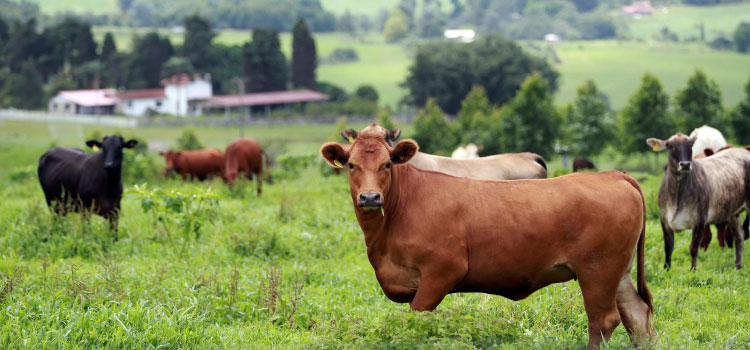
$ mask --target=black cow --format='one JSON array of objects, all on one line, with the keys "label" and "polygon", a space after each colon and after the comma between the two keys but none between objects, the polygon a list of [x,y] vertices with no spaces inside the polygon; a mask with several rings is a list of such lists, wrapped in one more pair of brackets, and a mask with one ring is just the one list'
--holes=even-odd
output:
[{"label": "black cow", "polygon": [[115,240],[117,239],[118,217],[123,189],[121,177],[122,153],[123,148],[133,148],[137,143],[136,139],[125,142],[121,136],[103,137],[102,143],[96,140],[90,140],[85,143],[93,149],[101,148],[99,152],[88,154],[81,149],[62,147],[56,147],[42,155],[39,161],[38,176],[48,204],[52,209],[63,215],[69,212],[92,212],[108,219]]},{"label": "black cow", "polygon": [[576,158],[573,162],[573,172],[577,172],[581,170],[589,169],[594,170],[596,169],[594,163],[589,160],[585,158]]}]

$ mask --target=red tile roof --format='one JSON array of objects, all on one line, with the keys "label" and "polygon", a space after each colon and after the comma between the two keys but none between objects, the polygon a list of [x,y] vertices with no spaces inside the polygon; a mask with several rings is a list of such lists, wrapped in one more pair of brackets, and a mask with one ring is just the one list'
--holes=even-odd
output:
[{"label": "red tile roof", "polygon": [[117,92],[113,89],[93,89],[89,90],[64,90],[59,92],[59,96],[71,101],[75,104],[87,107],[102,106],[109,106],[117,104]]},{"label": "red tile roof", "polygon": [[289,103],[294,103],[318,101],[324,101],[329,99],[328,95],[316,91],[308,90],[294,90],[290,91],[280,91],[234,95],[214,96],[206,100],[209,105],[226,107],[245,106],[270,105]]},{"label": "red tile roof", "polygon": [[164,89],[143,89],[139,90],[128,90],[119,92],[119,97],[124,100],[143,99],[163,98],[166,97]]}]

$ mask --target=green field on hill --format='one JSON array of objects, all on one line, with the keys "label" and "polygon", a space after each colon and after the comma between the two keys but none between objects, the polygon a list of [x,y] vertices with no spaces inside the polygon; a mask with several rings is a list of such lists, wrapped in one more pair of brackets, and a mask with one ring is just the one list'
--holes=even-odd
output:
[{"label": "green field on hill", "polygon": [[680,40],[700,39],[698,24],[704,24],[706,40],[710,41],[717,37],[722,36],[731,40],[733,31],[741,21],[750,22],[750,2],[741,3],[718,6],[670,6],[664,11],[657,6],[653,15],[627,21],[628,22],[633,39],[644,40],[653,39],[653,35],[658,32],[664,27],[677,34]]},{"label": "green field on hill", "polygon": [[[78,213],[58,218],[48,212],[35,174],[38,157],[50,147],[49,128],[44,124],[0,122],[0,197],[0,327],[0,347],[7,349],[34,348],[104,348],[297,349],[301,348],[348,349],[577,349],[585,346],[587,321],[577,281],[548,286],[520,302],[484,294],[452,294],[432,313],[410,312],[408,305],[391,302],[383,295],[367,258],[362,233],[354,216],[347,181],[344,177],[322,177],[316,165],[301,172],[299,177],[264,185],[264,195],[256,198],[253,183],[241,182],[232,190],[220,182],[190,183],[156,178],[141,182],[141,188],[162,190],[164,194],[208,197],[217,200],[194,218],[201,223],[199,231],[183,234],[176,212],[156,215],[143,212],[144,199],[130,182],[125,184],[119,242],[112,242],[104,221],[96,216],[86,225]],[[697,272],[689,272],[688,233],[677,234],[672,271],[662,269],[663,254],[662,235],[654,213],[661,174],[642,175],[649,214],[646,244],[646,277],[654,297],[655,327],[661,342],[656,348],[713,349],[745,349],[750,342],[750,293],[749,253],[745,251],[746,267],[735,271],[732,252],[713,243],[707,252],[700,252]],[[333,130],[331,125],[252,126],[245,131],[265,142],[280,141],[299,152],[313,154]],[[181,129],[149,128],[122,131],[126,135],[137,135],[153,143],[171,144]],[[198,129],[198,136],[211,146],[221,146],[236,136],[236,129]],[[60,145],[82,147],[74,127],[57,125]],[[619,326],[606,349],[632,349],[626,331]],[[111,129],[86,126],[84,135],[97,128],[108,134]]]}]

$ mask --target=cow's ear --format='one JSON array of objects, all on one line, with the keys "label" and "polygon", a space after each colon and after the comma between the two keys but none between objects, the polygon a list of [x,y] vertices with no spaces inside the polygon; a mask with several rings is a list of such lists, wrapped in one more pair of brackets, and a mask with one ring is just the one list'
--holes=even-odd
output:
[{"label": "cow's ear", "polygon": [[666,142],[663,140],[658,139],[654,138],[650,138],[648,139],[647,140],[647,144],[651,146],[653,150],[653,151],[658,152],[664,150],[666,147]]},{"label": "cow's ear", "polygon": [[395,164],[404,164],[408,162],[415,156],[419,149],[418,145],[415,141],[406,139],[408,140],[403,140],[394,146],[390,153],[391,161]]},{"label": "cow's ear", "polygon": [[400,128],[394,127],[386,133],[387,138],[393,142],[394,142],[400,137],[401,133],[401,132]]},{"label": "cow's ear", "polygon": [[86,145],[91,148],[96,150],[97,149],[102,147],[102,143],[96,140],[88,140],[90,141],[86,141]]},{"label": "cow's ear", "polygon": [[358,135],[357,131],[354,130],[350,128],[351,129],[346,129],[341,132],[341,136],[346,140],[351,143],[353,143],[356,139]]},{"label": "cow's ear", "polygon": [[138,143],[138,141],[134,139],[131,139],[124,143],[123,147],[128,148],[134,148]]},{"label": "cow's ear", "polygon": [[691,137],[690,137],[689,141],[690,139],[690,142],[694,144],[696,142],[697,138],[697,134],[695,135]]},{"label": "cow's ear", "polygon": [[349,146],[343,146],[337,143],[330,142],[323,145],[321,149],[321,154],[326,161],[331,165],[338,168],[343,168],[343,165],[348,162],[349,154],[348,150]]}]

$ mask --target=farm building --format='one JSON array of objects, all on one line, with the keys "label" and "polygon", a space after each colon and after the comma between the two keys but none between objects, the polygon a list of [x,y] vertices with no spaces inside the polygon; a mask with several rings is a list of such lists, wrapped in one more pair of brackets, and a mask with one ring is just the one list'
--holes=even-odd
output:
[{"label": "farm building", "polygon": [[622,12],[627,15],[636,16],[651,15],[653,12],[653,8],[650,1],[636,1],[631,5],[627,5],[622,7]]},{"label": "farm building", "polygon": [[49,112],[76,114],[122,114],[130,116],[141,116],[153,113],[186,116],[202,115],[206,109],[219,110],[228,113],[233,109],[244,109],[249,116],[253,107],[264,108],[267,113],[271,107],[277,106],[328,100],[330,96],[311,90],[281,91],[233,95],[213,96],[210,74],[190,76],[186,74],[179,74],[161,81],[163,88],[117,91],[113,89],[102,89],[61,91],[48,102]]}]

